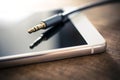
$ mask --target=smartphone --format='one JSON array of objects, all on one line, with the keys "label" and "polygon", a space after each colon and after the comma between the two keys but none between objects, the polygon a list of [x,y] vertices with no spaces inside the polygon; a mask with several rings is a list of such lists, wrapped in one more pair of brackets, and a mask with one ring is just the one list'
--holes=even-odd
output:
[{"label": "smartphone", "polygon": [[104,52],[106,48],[106,42],[104,38],[101,35],[95,28],[84,14],[78,13],[68,16],[68,18],[69,20],[63,24],[62,23],[58,25],[54,26],[57,27],[55,28],[60,27],[54,31],[55,29],[51,29],[51,33],[52,31],[53,30],[54,34],[49,33],[51,34],[49,38],[50,39],[45,40],[40,43],[35,47],[32,49],[29,48],[29,46],[34,40],[40,36],[40,34],[48,30],[41,30],[31,34],[27,33],[27,30],[33,26],[40,23],[41,20],[51,16],[57,13],[63,12],[63,10],[57,10],[53,11],[37,12],[35,13],[18,20],[16,20],[12,22],[6,23],[7,22],[0,23],[0,68],[1,68],[20,65],[27,64],[42,62],[56,60],[68,58],[73,57],[86,55],[90,55],[98,53]]}]

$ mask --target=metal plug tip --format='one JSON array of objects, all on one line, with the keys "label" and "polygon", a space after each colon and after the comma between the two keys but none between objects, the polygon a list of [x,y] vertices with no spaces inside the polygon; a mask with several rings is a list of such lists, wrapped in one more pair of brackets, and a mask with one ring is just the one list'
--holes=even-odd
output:
[{"label": "metal plug tip", "polygon": [[44,29],[46,26],[44,22],[41,22],[41,23],[29,29],[28,28],[28,33],[36,32],[37,31],[41,29]]},{"label": "metal plug tip", "polygon": [[34,28],[30,28],[29,30],[28,28],[28,33],[31,33],[35,31],[35,29]]},{"label": "metal plug tip", "polygon": [[30,46],[30,49],[32,49],[34,48],[34,44],[30,44],[29,48]]}]

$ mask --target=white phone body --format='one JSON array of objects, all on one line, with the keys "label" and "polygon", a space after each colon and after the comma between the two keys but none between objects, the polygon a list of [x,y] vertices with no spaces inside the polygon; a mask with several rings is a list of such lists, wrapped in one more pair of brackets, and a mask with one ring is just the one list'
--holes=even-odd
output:
[{"label": "white phone body", "polygon": [[8,56],[0,57],[0,68],[12,66],[27,64],[41,62],[56,60],[61,59],[73,57],[77,56],[90,55],[98,53],[104,52],[106,48],[106,42],[102,36],[101,35],[90,22],[87,17],[84,14],[76,13],[70,16],[69,17],[69,18],[72,22],[76,28],[81,34],[88,44],[87,45],[83,45],[77,46],[69,47],[58,49],[43,51],[28,53],[13,55]]}]

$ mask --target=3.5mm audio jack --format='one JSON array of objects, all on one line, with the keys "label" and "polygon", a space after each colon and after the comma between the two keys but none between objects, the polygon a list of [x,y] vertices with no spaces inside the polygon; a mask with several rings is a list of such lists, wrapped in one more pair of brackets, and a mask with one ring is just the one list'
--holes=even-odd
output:
[{"label": "3.5mm audio jack", "polygon": [[55,15],[45,20],[41,21],[41,23],[33,27],[28,30],[28,33],[31,33],[37,31],[41,29],[45,29],[49,27],[53,26],[63,21],[63,17],[65,17],[61,14],[56,14],[58,15]]}]

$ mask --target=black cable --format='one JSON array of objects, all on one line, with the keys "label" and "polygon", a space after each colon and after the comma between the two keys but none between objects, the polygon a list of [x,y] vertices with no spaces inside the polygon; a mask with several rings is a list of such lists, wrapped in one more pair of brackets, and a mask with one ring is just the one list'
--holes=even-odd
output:
[{"label": "black cable", "polygon": [[65,15],[63,16],[67,16],[76,12],[86,10],[90,8],[91,8],[99,6],[110,3],[120,2],[120,0],[105,0],[103,1],[96,2],[94,3],[90,3],[86,5],[71,11],[66,13],[62,13]]}]

